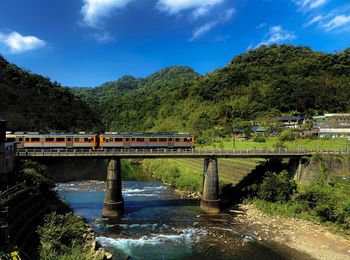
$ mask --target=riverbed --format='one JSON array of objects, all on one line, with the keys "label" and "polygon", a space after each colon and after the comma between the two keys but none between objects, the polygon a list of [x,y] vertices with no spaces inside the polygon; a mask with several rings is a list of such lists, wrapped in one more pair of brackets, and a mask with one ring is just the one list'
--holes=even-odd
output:
[{"label": "riverbed", "polygon": [[254,232],[249,226],[237,221],[234,213],[228,211],[215,215],[209,215],[201,211],[198,200],[181,198],[169,187],[159,182],[123,181],[123,195],[125,203],[125,216],[112,224],[101,218],[104,197],[105,183],[94,181],[83,181],[58,184],[56,189],[61,197],[71,206],[76,214],[85,218],[93,227],[99,242],[118,259],[248,259],[312,259],[311,257],[295,250],[267,240],[262,240],[258,233]]}]

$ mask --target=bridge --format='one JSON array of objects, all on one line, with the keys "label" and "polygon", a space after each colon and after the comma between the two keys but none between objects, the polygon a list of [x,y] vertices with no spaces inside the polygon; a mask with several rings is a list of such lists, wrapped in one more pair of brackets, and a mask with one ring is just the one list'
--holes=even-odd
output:
[{"label": "bridge", "polygon": [[302,149],[265,149],[243,150],[235,149],[231,150],[223,149],[166,149],[162,148],[150,149],[121,149],[113,148],[100,150],[96,149],[76,148],[19,148],[16,152],[16,157],[25,159],[46,158],[94,158],[109,159],[107,174],[106,192],[104,202],[103,213],[104,217],[113,218],[122,216],[124,212],[124,202],[122,194],[121,159],[129,159],[136,158],[140,159],[153,158],[204,158],[203,187],[200,205],[203,210],[210,213],[216,213],[220,211],[219,183],[218,166],[218,158],[291,158],[292,166],[297,176],[299,175],[304,167],[302,157],[310,157],[315,154],[335,156],[350,156],[350,149],[330,150],[316,149],[318,150]]},{"label": "bridge", "polygon": [[311,156],[317,153],[325,155],[350,155],[350,149],[329,150],[319,149],[315,150],[307,149],[240,149],[174,149],[170,148],[138,149],[130,149],[104,148],[104,150],[83,148],[17,148],[16,153],[16,157],[21,158],[32,158],[45,157],[50,158],[54,157],[81,158],[97,158],[106,159],[113,158],[130,159],[137,158],[141,159],[152,158],[206,158],[210,157],[221,158],[274,158],[272,157],[282,158],[306,156]]}]

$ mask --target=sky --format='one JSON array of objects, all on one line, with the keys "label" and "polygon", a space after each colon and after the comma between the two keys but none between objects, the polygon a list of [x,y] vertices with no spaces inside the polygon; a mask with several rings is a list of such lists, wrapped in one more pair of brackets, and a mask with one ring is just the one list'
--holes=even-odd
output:
[{"label": "sky", "polygon": [[137,77],[145,77],[165,67],[177,65],[189,66],[203,75],[216,69],[224,67],[235,56],[265,44],[284,43],[309,46],[314,50],[332,53],[350,47],[350,0],[345,0],[0,0],[0,54],[9,61],[31,72],[42,75],[65,86],[96,87],[108,81],[116,80],[124,75],[131,75]]}]

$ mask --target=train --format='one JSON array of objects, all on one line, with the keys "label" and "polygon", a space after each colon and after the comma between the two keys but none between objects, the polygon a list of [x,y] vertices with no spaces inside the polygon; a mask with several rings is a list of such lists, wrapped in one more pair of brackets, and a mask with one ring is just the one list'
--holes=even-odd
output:
[{"label": "train", "polygon": [[195,149],[195,142],[194,135],[189,133],[172,133],[168,132],[156,133],[129,133],[107,132],[99,134],[81,132],[77,133],[51,133],[29,132],[12,132],[8,131],[6,134],[6,140],[10,142],[15,142],[17,148],[87,148],[104,150],[102,149],[115,148],[125,149],[132,148],[174,148]]}]

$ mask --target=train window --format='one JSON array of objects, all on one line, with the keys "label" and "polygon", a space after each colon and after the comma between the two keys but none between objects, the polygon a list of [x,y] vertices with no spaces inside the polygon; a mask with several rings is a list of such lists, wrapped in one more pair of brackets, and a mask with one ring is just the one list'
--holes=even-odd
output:
[{"label": "train window", "polygon": [[180,142],[180,138],[175,138],[175,142]]},{"label": "train window", "polygon": [[18,141],[23,141],[23,138],[18,138]]},{"label": "train window", "polygon": [[159,138],[159,142],[166,142],[166,138]]},{"label": "train window", "polygon": [[118,142],[122,142],[123,140],[123,138],[115,138],[115,141]]},{"label": "train window", "polygon": [[29,142],[30,138],[25,138],[25,141],[28,142]]},{"label": "train window", "polygon": [[65,140],[65,138],[56,138],[56,141],[59,142],[64,142]]},{"label": "train window", "polygon": [[130,140],[134,142],[135,140],[135,138],[133,138]]},{"label": "train window", "polygon": [[11,142],[15,141],[15,138],[7,138],[7,140]]},{"label": "train window", "polygon": [[70,142],[72,141],[72,138],[67,138],[67,141]]},{"label": "train window", "polygon": [[173,141],[173,138],[169,138],[169,141]]},{"label": "train window", "polygon": [[144,138],[137,138],[136,140],[139,142],[144,142]]},{"label": "train window", "polygon": [[79,142],[81,140],[78,138],[74,138],[74,142]]},{"label": "train window", "polygon": [[31,138],[31,141],[34,142],[40,142],[40,138]]},{"label": "train window", "polygon": [[46,138],[45,141],[48,142],[53,142],[54,140],[54,138]]},{"label": "train window", "polygon": [[157,142],[157,138],[150,138],[150,140],[149,138],[150,142]]},{"label": "train window", "polygon": [[125,141],[129,141],[129,138],[126,138]]}]

